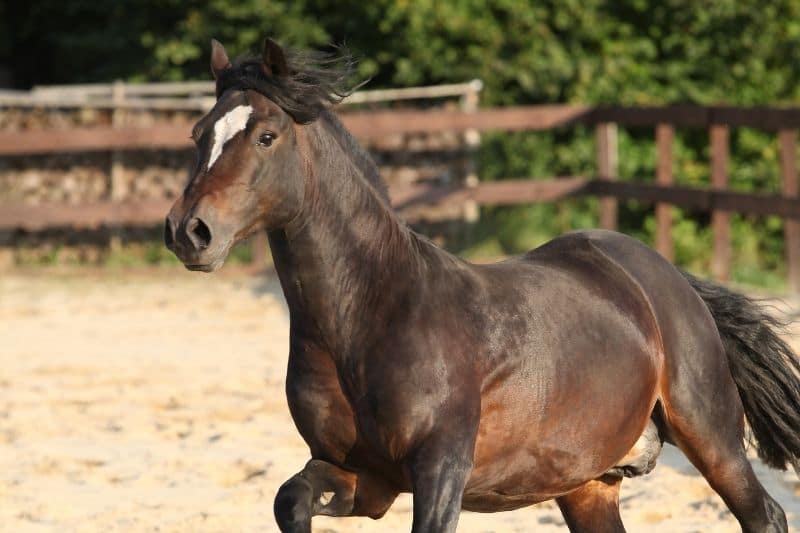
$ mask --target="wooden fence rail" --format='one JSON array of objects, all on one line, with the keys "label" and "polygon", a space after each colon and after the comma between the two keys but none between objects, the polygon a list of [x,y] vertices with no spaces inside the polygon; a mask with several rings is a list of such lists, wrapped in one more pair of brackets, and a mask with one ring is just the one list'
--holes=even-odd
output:
[{"label": "wooden fence rail", "polygon": [[[750,108],[679,106],[626,108],[555,105],[455,111],[442,110],[346,112],[341,115],[346,127],[362,139],[378,138],[389,134],[450,131],[519,131],[544,130],[581,124],[593,126],[596,132],[597,176],[560,178],[548,180],[507,180],[458,189],[418,187],[391,191],[395,204],[402,210],[425,203],[466,203],[503,205],[557,200],[567,196],[600,195],[600,225],[609,228],[616,227],[618,199],[632,199],[654,203],[656,207],[656,249],[669,259],[673,258],[671,206],[710,211],[712,215],[713,241],[712,273],[723,281],[730,277],[731,250],[729,213],[736,212],[778,216],[785,219],[786,254],[791,288],[800,291],[800,184],[796,162],[797,131],[800,127],[800,108]],[[149,128],[93,128],[64,131],[44,131],[0,132],[0,156],[82,151],[135,150],[154,148],[184,149],[190,146],[186,126],[164,126]],[[19,228],[34,230],[52,226],[122,225],[161,222],[168,202],[133,207],[107,202],[85,206],[41,206],[37,207],[0,205],[0,229]],[[749,127],[778,133],[780,153],[781,195],[728,192],[729,132],[733,127]],[[710,147],[711,185],[707,190],[674,185],[673,160],[673,139],[677,127],[708,130]],[[654,128],[657,156],[655,182],[617,181],[617,162],[616,129],[618,125],[633,128]]]},{"label": "wooden fence rail", "polygon": [[[655,127],[661,124],[692,128],[710,128],[715,125],[734,127],[750,127],[769,131],[800,130],[800,109],[748,108],[713,108],[678,106],[658,108],[598,108],[565,106],[526,106],[477,110],[472,112],[442,110],[420,111],[367,111],[342,113],[342,121],[358,137],[367,139],[400,133],[425,133],[447,131],[524,131],[545,130],[579,124],[597,125],[614,124],[630,127]],[[146,128],[125,128],[117,129],[109,127],[79,128],[68,130],[6,131],[0,132],[0,156],[62,152],[148,149],[153,147],[170,148],[182,148],[191,146],[186,126],[160,125]]]},{"label": "wooden fence rail", "polygon": [[[37,86],[30,91],[0,90],[0,107],[71,108],[151,109],[208,111],[216,103],[214,82],[179,82],[137,83],[131,84],[118,81],[110,84],[92,84]],[[482,80],[475,79],[468,82],[430,86],[369,90],[361,90],[345,98],[341,105],[350,105],[392,101],[449,98],[453,97],[468,98],[479,93],[483,86]],[[115,97],[121,92],[126,96],[121,100]]]},{"label": "wooden fence rail", "polygon": [[[703,211],[737,212],[758,215],[774,215],[800,223],[800,197],[791,197],[778,194],[745,193],[719,190],[645,183],[612,181],[598,177],[568,176],[542,179],[509,179],[493,182],[484,182],[472,187],[447,187],[432,185],[419,185],[389,188],[394,207],[401,212],[420,205],[453,205],[473,200],[481,205],[515,205],[557,201],[568,197],[597,196],[676,206]],[[163,222],[172,200],[152,200],[147,202],[130,202],[122,203],[107,201],[73,205],[54,204],[28,205],[0,203],[0,229],[22,229],[28,231],[37,231],[52,227],[96,228],[101,226],[144,225]],[[419,219],[425,215],[413,215]]]}]

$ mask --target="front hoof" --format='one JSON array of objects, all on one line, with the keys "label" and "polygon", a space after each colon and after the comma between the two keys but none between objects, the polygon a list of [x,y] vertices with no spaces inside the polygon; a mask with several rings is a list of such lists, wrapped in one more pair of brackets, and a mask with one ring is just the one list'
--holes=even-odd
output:
[{"label": "front hoof", "polygon": [[296,476],[280,488],[274,502],[274,513],[278,527],[284,533],[311,533],[311,529],[313,489],[310,482],[298,476]]}]

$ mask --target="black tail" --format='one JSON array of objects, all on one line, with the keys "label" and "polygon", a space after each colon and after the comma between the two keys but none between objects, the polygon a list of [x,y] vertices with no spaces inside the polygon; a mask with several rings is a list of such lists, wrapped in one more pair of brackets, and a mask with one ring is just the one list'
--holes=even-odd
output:
[{"label": "black tail", "polygon": [[703,300],[712,314],[723,342],[733,377],[738,389],[752,434],[750,443],[755,445],[760,458],[769,466],[784,470],[789,462],[800,475],[800,360],[790,347],[776,334],[784,325],[754,300],[720,286],[682,273]]}]

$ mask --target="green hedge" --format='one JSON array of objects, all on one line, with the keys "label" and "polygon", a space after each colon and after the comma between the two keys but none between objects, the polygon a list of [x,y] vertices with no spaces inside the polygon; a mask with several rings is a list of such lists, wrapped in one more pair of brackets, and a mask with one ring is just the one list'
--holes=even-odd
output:
[{"label": "green hedge", "polygon": [[[483,79],[482,106],[542,103],[631,104],[687,103],[744,105],[797,103],[800,99],[800,0],[714,0],[630,0],[623,2],[592,0],[529,1],[509,0],[373,0],[369,2],[349,0],[117,0],[113,2],[41,0],[0,4],[0,64],[10,69],[17,85],[103,81],[118,78],[133,80],[208,79],[208,38],[218,37],[233,54],[256,50],[264,34],[293,45],[319,47],[331,42],[345,42],[360,59],[358,77],[371,79],[369,87],[403,86]],[[580,129],[562,132],[486,135],[479,155],[481,176],[486,179],[593,172],[592,132]],[[566,229],[595,224],[596,202],[585,200],[556,205],[487,210],[473,241],[458,249],[518,252]],[[783,276],[781,221],[772,218],[734,217],[735,279],[773,284]],[[778,190],[777,147],[774,137],[742,128],[732,133],[731,185],[735,190]],[[679,212],[676,220],[677,261],[701,272],[707,268],[710,248],[706,214]],[[707,133],[681,130],[676,138],[675,176],[679,183],[702,185],[709,181]],[[655,161],[652,131],[620,131],[620,169],[623,179],[652,179]],[[621,228],[649,241],[653,231],[652,209],[626,202],[620,210]]]}]

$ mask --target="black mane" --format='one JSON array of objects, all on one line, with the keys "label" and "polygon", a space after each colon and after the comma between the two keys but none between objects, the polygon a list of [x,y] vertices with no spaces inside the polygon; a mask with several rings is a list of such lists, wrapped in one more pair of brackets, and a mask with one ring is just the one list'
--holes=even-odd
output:
[{"label": "black mane", "polygon": [[336,54],[315,51],[283,49],[290,74],[283,76],[272,76],[267,73],[260,58],[251,56],[236,59],[231,67],[221,72],[216,82],[216,94],[218,99],[228,89],[245,90],[254,90],[269,99],[300,124],[308,124],[322,117],[329,126],[329,130],[382,198],[388,202],[388,189],[371,157],[355,140],[328,108],[340,102],[363,84],[351,85],[351,81],[355,61],[345,48],[338,48]]},{"label": "black mane", "polygon": [[352,162],[362,173],[367,182],[371,184],[381,198],[390,204],[390,199],[387,186],[381,175],[378,167],[375,163],[370,154],[363,148],[338,119],[334,113],[325,108],[321,116],[324,123],[328,126],[328,130],[340,145],[344,153],[349,155]]},{"label": "black mane", "polygon": [[346,50],[340,48],[336,54],[314,51],[284,49],[289,74],[280,76],[274,76],[267,73],[261,59],[256,57],[245,57],[237,59],[232,66],[220,73],[216,85],[216,94],[218,99],[228,89],[255,90],[268,98],[280,107],[298,123],[307,124],[317,119],[324,109],[339,102],[361,85],[352,86],[350,82],[354,65],[352,57]]}]

